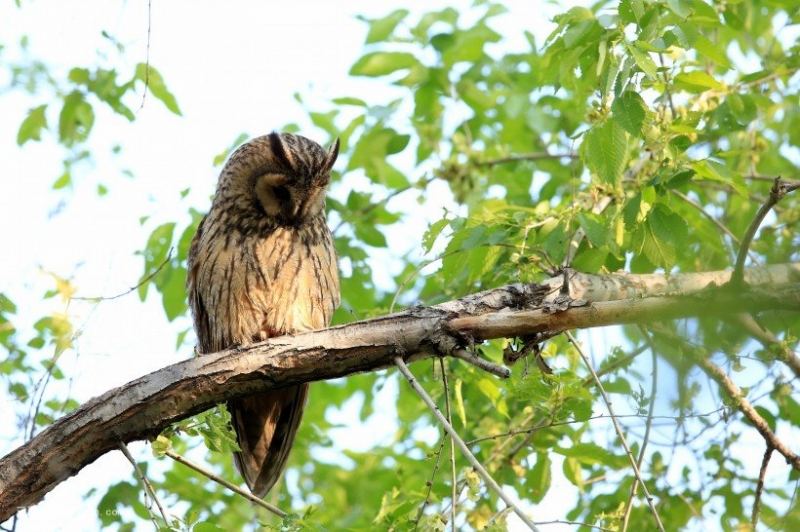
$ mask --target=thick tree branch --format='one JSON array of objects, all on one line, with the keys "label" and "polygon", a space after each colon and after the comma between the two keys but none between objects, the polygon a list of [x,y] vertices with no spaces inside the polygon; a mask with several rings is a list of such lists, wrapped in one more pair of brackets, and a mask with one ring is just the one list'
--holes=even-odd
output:
[{"label": "thick tree branch", "polygon": [[672,276],[619,274],[598,276],[569,272],[570,296],[592,303],[546,314],[541,309],[545,300],[557,297],[564,277],[560,276],[542,284],[510,285],[428,308],[413,308],[399,313],[301,335],[280,337],[246,348],[223,351],[180,362],[133,381],[93,399],[56,422],[26,444],[0,459],[0,523],[15,514],[19,509],[36,504],[51,489],[123,442],[153,438],[172,423],[231,399],[278,388],[391,367],[398,352],[409,353],[408,362],[440,354],[440,345],[452,344],[453,337],[467,345],[470,338],[481,339],[518,336],[539,332],[691,316],[766,310],[800,310],[800,264],[787,264],[747,270],[745,279],[752,289],[740,294],[721,287],[730,280],[730,271]]}]

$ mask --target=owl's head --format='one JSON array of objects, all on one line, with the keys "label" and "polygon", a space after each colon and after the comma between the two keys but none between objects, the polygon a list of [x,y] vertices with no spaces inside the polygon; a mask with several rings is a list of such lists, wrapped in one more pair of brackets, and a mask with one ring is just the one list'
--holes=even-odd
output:
[{"label": "owl's head", "polygon": [[268,135],[252,139],[240,147],[233,153],[223,169],[217,195],[233,194],[237,200],[248,202],[261,211],[263,215],[276,221],[282,225],[298,225],[313,218],[324,210],[326,189],[330,181],[330,171],[338,156],[339,144],[338,138],[327,151],[314,141],[298,135],[272,132]]}]

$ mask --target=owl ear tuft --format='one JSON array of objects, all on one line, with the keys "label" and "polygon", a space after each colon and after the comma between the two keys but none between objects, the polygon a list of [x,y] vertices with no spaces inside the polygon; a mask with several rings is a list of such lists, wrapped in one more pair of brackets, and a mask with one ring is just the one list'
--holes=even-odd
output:
[{"label": "owl ear tuft", "polygon": [[334,142],[331,146],[328,151],[327,157],[326,168],[327,172],[330,172],[334,164],[338,157],[339,150],[340,144],[339,138],[336,138]]}]

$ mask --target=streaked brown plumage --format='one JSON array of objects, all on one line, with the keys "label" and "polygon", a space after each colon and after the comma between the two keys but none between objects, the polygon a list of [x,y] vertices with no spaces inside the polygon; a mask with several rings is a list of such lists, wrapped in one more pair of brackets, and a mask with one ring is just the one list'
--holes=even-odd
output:
[{"label": "streaked brown plumage", "polygon": [[[187,288],[201,353],[216,352],[235,345],[247,345],[270,337],[327,327],[339,302],[339,284],[333,239],[325,219],[325,197],[332,167],[338,154],[338,140],[327,152],[316,143],[303,137],[286,133],[272,133],[246,142],[232,154],[221,173],[216,194],[208,215],[201,221],[189,250]],[[227,403],[242,451],[234,455],[235,463],[253,493],[262,498],[277,480],[285,466],[306,403],[308,384],[252,396]]]}]

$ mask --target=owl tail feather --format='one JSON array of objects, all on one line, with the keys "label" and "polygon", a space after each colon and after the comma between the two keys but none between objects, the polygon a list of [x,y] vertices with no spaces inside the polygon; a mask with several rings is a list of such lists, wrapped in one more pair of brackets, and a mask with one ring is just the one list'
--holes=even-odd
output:
[{"label": "owl tail feather", "polygon": [[260,394],[229,402],[228,406],[241,451],[234,454],[234,463],[254,495],[263,498],[278,480],[286,465],[304,410],[308,394],[308,383],[299,386],[291,387]]}]

